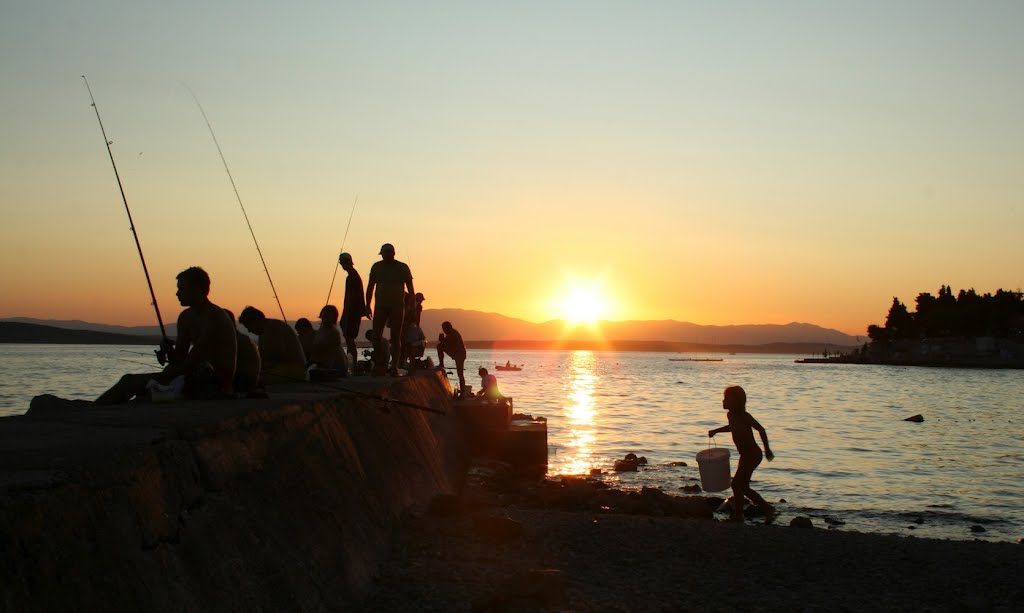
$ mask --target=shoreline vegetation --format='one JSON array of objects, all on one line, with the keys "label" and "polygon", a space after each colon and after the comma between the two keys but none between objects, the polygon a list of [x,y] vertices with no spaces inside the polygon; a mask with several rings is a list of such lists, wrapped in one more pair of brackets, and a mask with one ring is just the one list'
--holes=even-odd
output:
[{"label": "shoreline vegetation", "polygon": [[[808,342],[752,344],[711,344],[690,342],[609,340],[601,341],[564,339],[564,340],[466,340],[466,346],[470,349],[512,350],[565,350],[710,353],[815,354],[827,347],[833,350],[854,350],[853,346],[839,346]],[[0,343],[45,344],[93,344],[158,345],[161,339],[156,336],[144,336],[72,329],[17,322],[0,322]],[[432,348],[435,343],[427,343]]]},{"label": "shoreline vegetation", "polygon": [[942,285],[936,297],[926,292],[918,294],[915,300],[915,309],[912,313],[897,297],[893,297],[884,325],[869,325],[867,331],[869,342],[851,351],[837,351],[834,356],[827,353],[823,357],[796,360],[800,363],[825,363],[977,368],[1024,368],[1024,292],[999,289],[993,294],[980,295],[973,289],[960,291],[954,296],[951,286]]}]

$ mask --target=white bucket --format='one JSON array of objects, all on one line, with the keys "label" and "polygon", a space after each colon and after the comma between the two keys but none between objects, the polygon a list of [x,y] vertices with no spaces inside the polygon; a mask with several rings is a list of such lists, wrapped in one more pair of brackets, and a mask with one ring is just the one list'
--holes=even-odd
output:
[{"label": "white bucket", "polygon": [[703,450],[695,454],[699,469],[702,488],[709,492],[718,492],[728,489],[731,485],[730,454],[728,449],[715,447]]}]

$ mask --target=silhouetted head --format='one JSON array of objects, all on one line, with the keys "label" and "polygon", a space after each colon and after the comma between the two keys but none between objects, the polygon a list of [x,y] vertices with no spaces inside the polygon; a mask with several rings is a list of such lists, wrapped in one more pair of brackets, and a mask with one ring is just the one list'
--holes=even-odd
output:
[{"label": "silhouetted head", "polygon": [[724,389],[723,404],[723,408],[728,411],[737,411],[741,412],[745,410],[746,398],[746,394],[743,388],[739,386],[731,386]]},{"label": "silhouetted head", "polygon": [[198,304],[208,296],[210,287],[210,279],[208,274],[200,267],[191,267],[177,274],[177,290],[176,294],[182,306],[192,306]]},{"label": "silhouetted head", "polygon": [[440,333],[438,337],[438,343],[443,343],[445,340],[445,335],[444,333]]},{"label": "silhouetted head", "polygon": [[415,294],[415,298],[417,303],[420,303],[426,300],[423,293],[419,292]]},{"label": "silhouetted head", "polygon": [[442,328],[446,334],[450,334],[453,330],[453,326],[452,325],[449,321],[446,321],[442,323]]},{"label": "silhouetted head", "polygon": [[346,270],[350,270],[353,266],[353,260],[351,255],[347,252],[343,252],[339,255],[339,259],[338,261],[342,268]]},{"label": "silhouetted head", "polygon": [[480,377],[484,377],[488,375],[488,371],[485,367],[480,367],[478,371],[478,373]]},{"label": "silhouetted head", "polygon": [[333,325],[337,324],[339,317],[338,309],[332,305],[326,305],[320,310],[319,316],[324,324]]},{"label": "silhouetted head", "polygon": [[382,245],[379,253],[384,261],[391,261],[395,259],[395,249],[393,245],[389,243],[386,243]]},{"label": "silhouetted head", "polygon": [[303,334],[301,333],[313,332],[313,327],[309,319],[305,318],[300,318],[295,322],[294,327],[297,333]]},{"label": "silhouetted head", "polygon": [[239,315],[239,322],[250,332],[257,335],[262,334],[266,318],[262,311],[252,306],[246,306]]}]

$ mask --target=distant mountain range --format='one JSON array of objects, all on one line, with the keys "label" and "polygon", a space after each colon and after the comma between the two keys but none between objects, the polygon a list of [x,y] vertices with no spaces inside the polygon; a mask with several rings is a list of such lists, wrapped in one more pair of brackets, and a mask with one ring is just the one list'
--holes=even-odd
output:
[{"label": "distant mountain range", "polygon": [[158,344],[160,339],[159,335],[153,336],[111,333],[93,330],[73,329],[62,328],[46,325],[0,320],[0,343],[32,343],[55,344],[111,344],[138,345]]},{"label": "distant mountain range", "polygon": [[[497,314],[458,309],[429,309],[423,311],[421,321],[424,332],[430,342],[437,338],[443,321],[450,321],[471,346],[489,345],[489,340],[507,348],[515,344],[509,341],[522,341],[524,346],[540,346],[556,342],[563,346],[589,346],[610,341],[614,347],[630,346],[645,347],[665,346],[665,350],[735,350],[739,347],[769,345],[794,345],[835,349],[859,346],[862,341],[839,331],[805,323],[716,326],[708,326],[670,320],[650,321],[601,322],[598,330],[582,325],[568,329],[562,320],[534,323]],[[91,323],[78,320],[46,320],[16,317],[0,319],[0,342],[109,342],[114,343],[149,342],[160,337],[159,326],[121,326]],[[23,340],[31,337],[32,332],[26,328],[16,332],[4,322],[63,329],[63,332],[46,332],[46,338],[58,338],[65,333],[67,340]],[[125,337],[118,340],[100,341],[70,340],[88,338],[74,331],[103,333]],[[176,334],[175,323],[166,325],[168,335],[173,338]],[[804,352],[808,349],[792,347],[793,352]],[[364,321],[364,329],[370,324]]]}]

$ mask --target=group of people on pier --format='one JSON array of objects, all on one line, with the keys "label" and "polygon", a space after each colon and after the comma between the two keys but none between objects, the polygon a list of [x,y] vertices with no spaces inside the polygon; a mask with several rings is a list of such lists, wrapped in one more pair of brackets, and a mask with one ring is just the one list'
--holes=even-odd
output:
[{"label": "group of people on pier", "polygon": [[[379,250],[380,259],[372,265],[365,288],[350,253],[340,253],[338,263],[347,273],[342,311],[333,305],[325,305],[319,313],[320,323],[316,330],[308,319],[299,319],[293,328],[285,321],[267,317],[260,309],[246,305],[236,321],[259,340],[255,342],[237,327],[234,314],[210,301],[210,276],[200,267],[190,267],[177,275],[177,297],[184,309],[177,319],[177,342],[165,338],[159,353],[166,356],[167,366],[159,373],[126,375],[95,401],[99,404],[116,404],[150,392],[186,398],[214,398],[251,393],[266,385],[306,380],[313,371],[337,377],[351,374],[398,375],[400,368],[412,368],[430,361],[421,361],[426,343],[420,324],[424,295],[415,291],[409,265],[395,259],[395,247],[387,242]],[[466,389],[464,377],[465,343],[448,321],[442,326],[450,340],[438,345],[439,358],[446,352],[456,361],[461,389]],[[373,322],[365,337],[372,347],[367,360],[358,360],[357,343],[363,318]],[[387,327],[391,341],[383,336]]]}]

